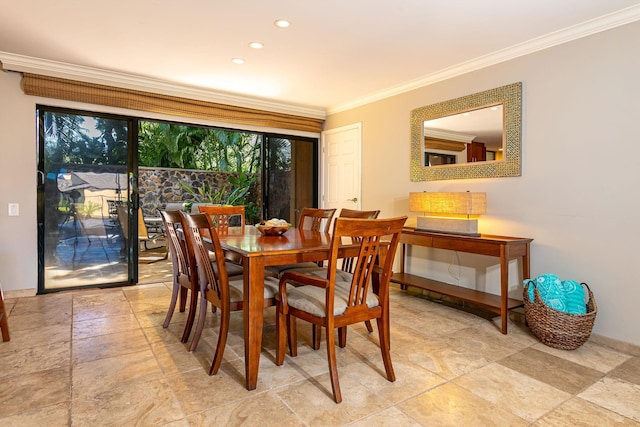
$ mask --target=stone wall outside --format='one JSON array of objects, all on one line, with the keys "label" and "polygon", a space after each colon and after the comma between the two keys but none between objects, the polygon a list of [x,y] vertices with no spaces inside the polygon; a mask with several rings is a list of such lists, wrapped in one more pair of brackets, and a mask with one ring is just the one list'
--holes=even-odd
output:
[{"label": "stone wall outside", "polygon": [[[193,188],[201,187],[206,181],[214,191],[225,185],[229,187],[229,173],[223,172],[166,168],[139,167],[139,183],[140,205],[145,216],[158,216],[158,211],[163,209],[167,203],[198,202],[195,198],[182,187],[181,182],[188,182]],[[254,202],[258,206],[262,206],[261,193],[261,181],[260,176],[248,194],[248,200]]]}]

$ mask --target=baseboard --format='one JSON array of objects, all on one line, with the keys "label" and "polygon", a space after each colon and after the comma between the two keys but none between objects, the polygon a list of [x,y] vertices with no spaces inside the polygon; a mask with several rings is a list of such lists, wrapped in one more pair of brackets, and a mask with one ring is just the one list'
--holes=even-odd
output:
[{"label": "baseboard", "polygon": [[589,339],[592,342],[612,349],[617,351],[631,355],[636,357],[640,357],[640,345],[637,345],[630,343],[603,336],[598,334],[592,333]]},{"label": "baseboard", "polygon": [[31,297],[36,295],[36,289],[24,289],[22,290],[3,290],[3,294],[5,299],[13,299],[27,297]]},{"label": "baseboard", "polygon": [[[489,312],[478,308],[474,308],[472,304],[467,303],[457,298],[443,295],[433,292],[416,288],[410,287],[405,292],[419,296],[434,302],[443,303],[449,306],[462,309],[469,312],[482,316],[495,317],[495,313]],[[588,341],[616,351],[638,357],[640,357],[640,345],[636,345],[597,334],[592,333]],[[509,311],[509,320],[525,324],[524,307],[519,307]]]}]

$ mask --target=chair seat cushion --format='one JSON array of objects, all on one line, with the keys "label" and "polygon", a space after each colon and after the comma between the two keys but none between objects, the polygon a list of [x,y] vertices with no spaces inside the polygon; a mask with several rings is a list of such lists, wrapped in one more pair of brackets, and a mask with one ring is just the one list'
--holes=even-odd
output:
[{"label": "chair seat cushion", "polygon": [[[320,267],[316,265],[315,267],[299,268],[295,268],[286,271],[292,271],[299,272],[305,274],[323,278],[327,279],[327,271],[328,271],[326,267]],[[336,280],[338,281],[351,282],[353,275],[352,273],[346,272],[338,269],[336,272]]]},{"label": "chair seat cushion", "polygon": [[[234,279],[229,281],[230,297],[230,302],[238,302],[243,300],[243,279],[234,278]],[[271,277],[265,277],[264,294],[264,299],[270,299],[275,297],[279,290],[279,283],[278,279]]]},{"label": "chair seat cushion", "polygon": [[304,263],[289,264],[279,265],[266,267],[265,269],[277,275],[279,275],[285,271],[288,270],[304,268],[319,268],[318,264],[311,262],[302,262]]},{"label": "chair seat cushion", "polygon": [[[307,285],[303,286],[287,288],[287,300],[290,307],[300,309],[319,317],[325,317],[325,289]],[[351,285],[351,281],[336,281],[335,287],[334,312],[334,316],[338,316],[342,314],[346,311]],[[377,307],[379,303],[377,296],[370,288],[367,295],[367,306],[370,308]]]},{"label": "chair seat cushion", "polygon": [[228,277],[237,276],[242,276],[244,271],[242,266],[239,265],[229,261],[225,261],[227,262],[225,263]]},{"label": "chair seat cushion", "polygon": [[[244,271],[242,266],[237,264],[230,261],[225,261],[226,268],[228,277],[244,275],[243,274]],[[209,258],[211,262],[216,275],[218,274],[217,264],[215,261],[216,257],[214,252],[209,251]]]}]

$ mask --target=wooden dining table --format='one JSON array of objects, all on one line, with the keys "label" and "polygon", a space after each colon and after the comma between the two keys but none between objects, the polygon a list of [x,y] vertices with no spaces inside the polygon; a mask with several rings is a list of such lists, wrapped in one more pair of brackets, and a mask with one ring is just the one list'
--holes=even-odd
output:
[{"label": "wooden dining table", "polygon": [[[331,237],[329,233],[291,228],[282,235],[274,236],[263,235],[253,226],[248,225],[244,227],[231,227],[228,232],[219,234],[221,246],[226,252],[230,252],[241,258],[244,271],[244,309],[245,374],[246,388],[250,390],[256,389],[262,341],[264,314],[264,278],[266,266],[290,264],[311,261],[318,261],[328,259]],[[341,249],[344,256],[349,256],[349,248],[354,245],[345,245]]]}]

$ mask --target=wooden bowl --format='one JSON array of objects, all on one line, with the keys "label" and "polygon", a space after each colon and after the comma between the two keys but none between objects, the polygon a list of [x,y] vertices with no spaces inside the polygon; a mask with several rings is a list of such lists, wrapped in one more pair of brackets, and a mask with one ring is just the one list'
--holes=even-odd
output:
[{"label": "wooden bowl", "polygon": [[269,226],[262,224],[256,224],[255,227],[259,230],[261,234],[266,235],[274,236],[275,235],[281,235],[283,234],[289,229],[290,225],[278,226]]}]

